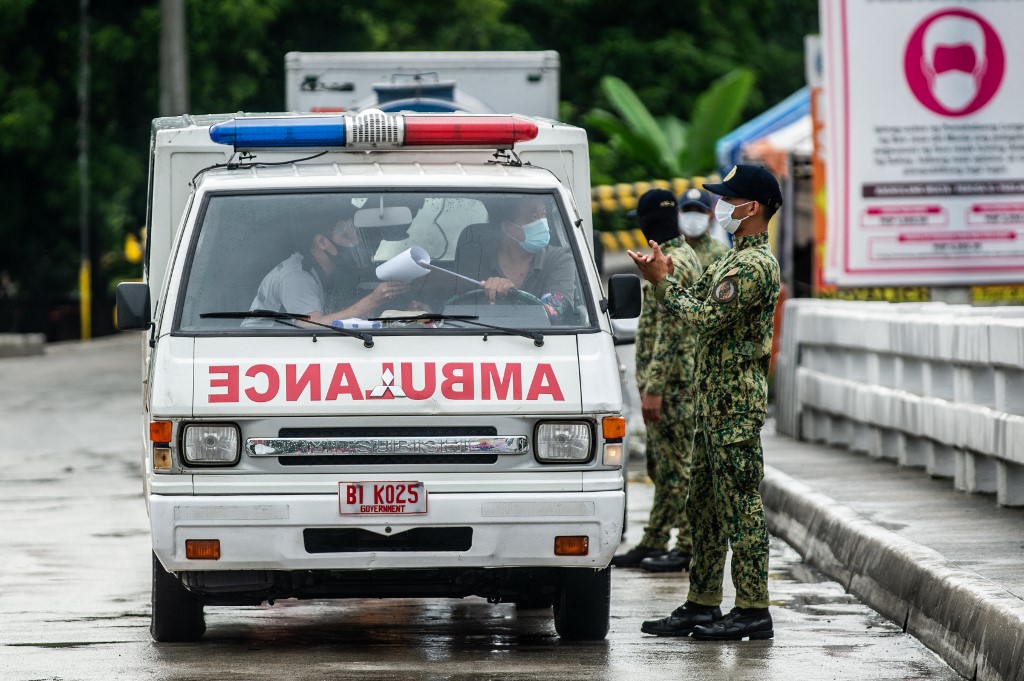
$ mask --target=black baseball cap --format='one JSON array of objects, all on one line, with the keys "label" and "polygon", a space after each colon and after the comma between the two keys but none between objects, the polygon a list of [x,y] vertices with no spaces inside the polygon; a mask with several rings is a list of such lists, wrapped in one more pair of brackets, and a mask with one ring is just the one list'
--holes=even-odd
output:
[{"label": "black baseball cap", "polygon": [[636,211],[636,215],[641,222],[655,214],[661,211],[670,211],[674,214],[676,206],[676,200],[674,195],[671,191],[663,189],[650,189],[639,198]]},{"label": "black baseball cap", "polygon": [[754,164],[740,164],[733,167],[721,183],[703,184],[703,188],[715,194],[726,197],[755,200],[772,210],[777,210],[782,204],[782,194],[780,186],[774,175],[763,166]]},{"label": "black baseball cap", "polygon": [[650,189],[641,196],[638,201],[636,215],[646,239],[652,239],[660,243],[678,237],[679,231],[675,195],[670,191],[663,189]]},{"label": "black baseball cap", "polygon": [[712,198],[709,192],[695,187],[691,187],[685,191],[680,196],[677,203],[678,209],[681,211],[689,207],[698,208],[704,212],[710,213],[712,206]]}]

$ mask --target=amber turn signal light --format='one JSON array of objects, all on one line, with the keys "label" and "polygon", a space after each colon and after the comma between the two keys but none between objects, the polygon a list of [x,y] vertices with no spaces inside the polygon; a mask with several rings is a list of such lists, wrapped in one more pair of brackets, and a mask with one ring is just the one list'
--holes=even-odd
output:
[{"label": "amber turn signal light", "polygon": [[555,540],[554,551],[555,555],[562,556],[584,556],[588,555],[589,547],[589,538],[586,536],[556,536]]},{"label": "amber turn signal light", "polygon": [[171,442],[173,425],[171,421],[154,421],[150,423],[150,438],[151,442],[160,443],[167,443]]},{"label": "amber turn signal light", "polygon": [[209,539],[205,540],[186,540],[186,558],[190,560],[218,560],[220,557],[220,543],[218,539]]},{"label": "amber turn signal light", "polygon": [[606,440],[621,439],[625,437],[626,431],[626,421],[624,417],[618,416],[608,416],[603,418],[602,423],[602,427],[603,435]]}]

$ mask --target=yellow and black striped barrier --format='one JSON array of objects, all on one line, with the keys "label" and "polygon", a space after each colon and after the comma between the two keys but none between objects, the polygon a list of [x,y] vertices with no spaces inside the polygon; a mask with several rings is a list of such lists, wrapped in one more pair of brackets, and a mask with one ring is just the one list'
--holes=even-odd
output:
[{"label": "yellow and black striped barrier", "polygon": [[[592,212],[626,212],[636,208],[639,197],[653,187],[672,191],[678,197],[692,186],[699,186],[705,182],[718,182],[718,175],[708,177],[696,176],[692,178],[674,178],[670,180],[653,180],[649,182],[640,182],[597,185],[592,188]],[[639,227],[616,231],[600,231],[600,237],[605,250],[642,249],[647,243]]]}]

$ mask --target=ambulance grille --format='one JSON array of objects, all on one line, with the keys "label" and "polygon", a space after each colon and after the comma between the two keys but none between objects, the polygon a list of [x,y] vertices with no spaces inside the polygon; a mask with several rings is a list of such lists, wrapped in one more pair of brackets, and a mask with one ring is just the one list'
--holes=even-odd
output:
[{"label": "ambulance grille", "polygon": [[493,454],[445,454],[441,455],[361,455],[283,456],[276,458],[281,466],[365,466],[398,465],[493,464],[498,461],[498,456]]},{"label": "ambulance grille", "polygon": [[[498,461],[498,455],[489,453],[450,454],[344,455],[302,456],[278,456],[278,463],[283,466],[327,466],[420,465],[473,464],[482,465],[493,464]],[[277,437],[288,438],[361,437],[366,438],[487,436],[497,436],[497,429],[492,426],[388,426],[382,427],[331,427],[309,428],[281,428]]]},{"label": "ambulance grille", "polygon": [[497,436],[497,429],[492,426],[396,426],[358,427],[325,427],[283,428],[279,430],[278,437],[285,438],[355,437],[445,437],[468,436]]}]

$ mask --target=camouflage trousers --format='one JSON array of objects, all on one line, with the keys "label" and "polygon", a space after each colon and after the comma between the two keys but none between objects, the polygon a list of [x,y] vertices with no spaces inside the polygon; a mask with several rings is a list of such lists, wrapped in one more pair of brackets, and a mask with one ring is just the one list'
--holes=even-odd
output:
[{"label": "camouflage trousers", "polygon": [[690,485],[690,472],[691,450],[694,433],[693,416],[683,416],[691,410],[681,408],[680,403],[671,396],[665,396],[661,421],[646,425],[646,450],[647,472],[654,484],[654,497],[652,509],[640,543],[645,546],[667,550],[671,528],[679,528],[675,548],[688,555],[692,552],[690,525],[686,515],[686,500]]},{"label": "camouflage trousers", "polygon": [[767,608],[769,602],[767,583],[769,550],[768,537],[759,485],[763,476],[763,457],[760,437],[722,446],[714,446],[707,432],[699,430],[695,441],[691,471],[690,501],[686,510],[692,527],[694,548],[690,571],[689,601],[704,605],[720,605],[723,599],[722,587],[727,550],[732,548],[731,576],[736,592],[735,606],[745,608]]}]

